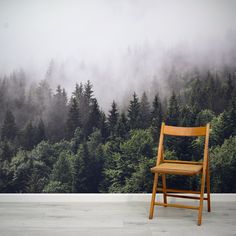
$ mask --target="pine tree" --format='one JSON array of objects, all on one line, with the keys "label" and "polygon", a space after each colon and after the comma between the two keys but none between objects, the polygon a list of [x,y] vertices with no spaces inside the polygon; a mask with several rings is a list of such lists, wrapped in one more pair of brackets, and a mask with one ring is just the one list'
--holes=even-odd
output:
[{"label": "pine tree", "polygon": [[187,105],[186,105],[181,108],[180,118],[180,122],[179,122],[181,126],[187,126],[191,127],[194,126],[196,119],[196,113],[193,108]]},{"label": "pine tree", "polygon": [[86,84],[84,86],[84,95],[85,99],[88,104],[88,105],[92,102],[93,92],[92,87],[93,87],[90,81],[88,80]]},{"label": "pine tree", "polygon": [[70,156],[69,154],[65,152],[61,152],[58,159],[53,168],[52,173],[52,180],[56,181],[60,181],[61,183],[66,184],[71,188],[72,182],[72,173],[70,159],[69,161]]},{"label": "pine tree", "polygon": [[4,140],[9,140],[13,141],[15,138],[17,134],[17,128],[15,122],[15,118],[13,114],[10,110],[7,110],[5,114],[5,116],[1,130],[1,139]]},{"label": "pine tree", "polygon": [[236,94],[232,99],[231,108],[229,112],[230,119],[233,131],[232,130],[232,135],[236,135]]},{"label": "pine tree", "polygon": [[142,95],[140,105],[140,122],[141,128],[145,129],[149,127],[150,125],[151,118],[150,115],[150,105],[146,94],[145,91]]},{"label": "pine tree", "polygon": [[235,87],[233,81],[232,76],[229,72],[228,75],[228,76],[224,92],[224,96],[226,101],[225,103],[228,109],[230,107],[233,96],[233,94]]},{"label": "pine tree", "polygon": [[131,129],[136,129],[140,128],[140,104],[137,96],[135,92],[134,92],[133,96],[133,100],[131,100],[129,106],[128,111],[129,125]]},{"label": "pine tree", "polygon": [[125,139],[128,137],[129,129],[128,125],[128,121],[124,112],[122,112],[119,118],[117,123],[116,130],[117,136],[122,138]]},{"label": "pine tree", "polygon": [[77,92],[77,98],[79,101],[79,103],[78,103],[81,116],[80,118],[81,122],[81,124],[83,127],[87,125],[89,119],[89,115],[91,112],[92,107],[93,103],[93,94],[92,85],[89,80],[87,82],[82,88],[82,84],[80,84],[80,85]]},{"label": "pine tree", "polygon": [[36,142],[35,137],[35,130],[36,132],[34,125],[33,127],[31,120],[26,126],[22,133],[22,136],[21,141],[22,145],[25,150],[31,150],[34,146]]},{"label": "pine tree", "polygon": [[179,121],[180,117],[180,113],[179,106],[175,93],[173,91],[172,95],[169,100],[167,111],[166,123],[169,125],[178,126]]},{"label": "pine tree", "polygon": [[[66,123],[68,114],[67,101],[67,97],[66,93],[64,89],[61,89],[61,87],[59,84],[56,91],[56,93],[53,97],[50,105],[48,122],[47,127],[47,135],[49,139],[55,142],[65,138],[66,134]],[[57,128],[60,127],[60,129]]]},{"label": "pine tree", "polygon": [[72,137],[76,128],[80,126],[79,111],[77,102],[75,98],[72,98],[71,101],[68,117],[67,122],[67,135],[70,139]]},{"label": "pine tree", "polygon": [[89,169],[90,171],[89,162],[89,158],[90,160],[89,154],[88,147],[86,143],[82,143],[84,144],[81,144],[75,158],[73,166],[73,185],[72,183],[73,188],[72,191],[75,192],[81,193],[88,192],[89,188],[89,182],[88,184],[89,174]]},{"label": "pine tree", "polygon": [[116,105],[115,101],[113,101],[111,110],[109,111],[108,118],[108,123],[111,136],[115,135],[115,131],[119,115],[117,107],[117,103]]},{"label": "pine tree", "polygon": [[109,128],[107,123],[106,116],[104,112],[101,112],[101,118],[99,128],[100,128],[102,139],[102,141],[104,144],[109,135]]},{"label": "pine tree", "polygon": [[100,123],[101,119],[101,116],[98,104],[96,99],[95,98],[92,100],[91,111],[89,115],[88,121],[84,128],[84,133],[86,138],[87,137],[92,133],[95,128],[99,128]]},{"label": "pine tree", "polygon": [[83,92],[84,92],[83,88],[83,84],[81,82],[80,85],[76,83],[75,91],[72,93],[76,99],[78,103],[80,103],[83,97]]},{"label": "pine tree", "polygon": [[46,139],[45,128],[45,127],[44,123],[42,119],[41,118],[36,128],[35,139],[36,144],[40,143],[41,141]]},{"label": "pine tree", "polygon": [[151,127],[153,139],[156,141],[158,139],[160,131],[162,121],[163,117],[162,111],[162,107],[158,93],[154,98],[152,105],[151,120]]}]

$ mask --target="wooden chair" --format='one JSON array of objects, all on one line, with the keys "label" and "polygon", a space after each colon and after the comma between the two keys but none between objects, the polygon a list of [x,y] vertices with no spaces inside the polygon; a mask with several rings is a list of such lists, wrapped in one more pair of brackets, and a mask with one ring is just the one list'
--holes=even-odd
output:
[{"label": "wooden chair", "polygon": [[[167,207],[176,207],[183,208],[194,209],[198,210],[198,225],[201,225],[202,218],[203,200],[207,200],[208,208],[208,212],[212,211],[211,210],[210,201],[210,184],[209,161],[208,155],[209,133],[209,123],[204,127],[180,127],[168,126],[162,123],[160,135],[159,143],[156,166],[150,169],[153,174],[154,172],[154,179],[152,195],[150,209],[149,219],[153,219],[154,207],[156,205]],[[179,136],[205,136],[205,140],[204,155],[202,162],[189,161],[173,160],[164,160],[164,150],[163,145],[164,135]],[[182,190],[174,189],[170,189],[166,188],[166,174],[186,175],[190,176],[194,175],[201,174],[201,186],[200,191]],[[199,206],[193,206],[178,204],[173,204],[167,203],[167,197],[172,197],[185,198],[196,199],[200,200]],[[163,198],[164,202],[156,202],[155,199],[157,190],[163,192]],[[158,175],[162,175],[162,188],[157,188],[158,179]],[[177,195],[175,193],[199,194],[201,196]],[[207,197],[204,197],[205,183],[206,180],[207,193]]]}]

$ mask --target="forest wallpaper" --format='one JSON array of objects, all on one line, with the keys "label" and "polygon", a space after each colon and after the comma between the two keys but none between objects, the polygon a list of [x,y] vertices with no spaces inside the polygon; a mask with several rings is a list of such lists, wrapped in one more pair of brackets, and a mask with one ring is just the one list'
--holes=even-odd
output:
[{"label": "forest wallpaper", "polygon": [[[194,1],[186,1],[183,8],[174,1],[169,1],[165,4],[158,1],[137,1],[137,5],[130,1],[104,1],[99,4],[94,1],[68,1],[48,2],[26,1],[22,5],[15,1],[0,1],[0,189],[0,193],[142,193],[151,192],[153,177],[149,169],[155,165],[161,122],[169,125],[190,127],[203,126],[210,122],[210,157],[211,191],[218,193],[236,192],[236,22],[234,15],[235,3],[230,0],[228,5],[218,1],[198,4]],[[165,159],[199,160],[203,158],[204,138],[169,137],[165,141]],[[187,189],[197,189],[199,177],[190,177],[168,176],[166,185],[178,187],[185,185]],[[169,6],[175,3],[175,11]],[[200,37],[199,32],[204,33],[205,37]],[[197,22],[195,16],[199,16]]]}]

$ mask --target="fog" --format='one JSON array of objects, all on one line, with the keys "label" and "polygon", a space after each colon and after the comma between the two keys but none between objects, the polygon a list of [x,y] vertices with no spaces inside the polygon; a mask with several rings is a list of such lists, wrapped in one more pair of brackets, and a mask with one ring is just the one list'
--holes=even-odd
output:
[{"label": "fog", "polygon": [[225,66],[235,66],[236,56],[236,2],[232,0],[218,1],[196,1],[186,0],[182,1],[126,0],[117,1],[113,0],[89,1],[56,0],[26,1],[0,0],[0,76],[9,75],[12,71],[22,69],[26,72],[30,81],[39,81],[44,79],[50,63],[52,70],[49,81],[53,89],[59,83],[71,93],[76,83],[83,82],[89,79],[93,83],[95,92],[100,104],[106,110],[114,98],[120,104],[134,91],[140,93],[144,90],[152,94],[152,90],[161,92],[165,91],[165,80],[173,67],[182,73],[191,68],[197,67],[202,69],[221,70]]}]

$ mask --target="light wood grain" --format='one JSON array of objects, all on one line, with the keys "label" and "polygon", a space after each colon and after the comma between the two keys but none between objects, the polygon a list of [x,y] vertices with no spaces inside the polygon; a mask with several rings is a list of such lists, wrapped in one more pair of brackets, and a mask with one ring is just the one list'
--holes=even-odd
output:
[{"label": "light wood grain", "polygon": [[[180,127],[168,126],[162,123],[160,134],[156,165],[150,169],[153,174],[154,172],[154,181],[150,208],[149,219],[153,218],[154,209],[154,205],[158,205],[166,207],[168,206],[194,209],[198,209],[198,225],[201,225],[202,219],[203,201],[207,199],[208,208],[208,212],[212,211],[211,210],[210,199],[210,178],[208,146],[209,146],[209,139],[210,125],[208,124],[204,127]],[[204,156],[202,162],[189,161],[173,160],[165,160],[164,156],[165,157],[163,144],[165,135],[182,136],[205,136]],[[188,193],[199,194],[201,196],[191,196],[171,194],[167,192],[171,192],[166,185],[166,174],[183,175],[194,175],[201,174],[201,181],[200,192],[193,191],[189,190]],[[185,198],[188,199],[199,200],[199,207],[186,206],[182,205],[181,206],[177,206],[174,204],[167,204],[167,197]],[[160,190],[163,192],[163,203],[155,202],[156,191]],[[162,188],[157,188],[157,178],[158,174],[162,174]],[[207,197],[204,197],[205,185],[206,181],[207,193]],[[180,190],[173,190],[173,192],[187,192]]]},{"label": "light wood grain", "polygon": [[150,169],[154,173],[159,173],[172,174],[189,175],[194,175],[200,173],[203,167],[202,165],[185,164],[171,163],[162,163],[157,166]]},{"label": "light wood grain", "polygon": [[[141,201],[137,202],[133,199],[129,198],[129,194],[125,194],[129,200],[123,201],[121,196],[116,196],[114,202],[104,201],[97,202],[97,194],[92,194],[88,202],[53,202],[52,198],[48,198],[48,202],[41,203],[39,202],[31,202],[23,201],[24,199],[21,195],[17,196],[18,202],[0,202],[0,236],[7,236],[81,236],[137,236],[172,235],[176,236],[189,235],[211,236],[232,235],[236,235],[236,226],[235,222],[236,216],[236,197],[234,201],[226,195],[224,195],[225,202],[218,198],[216,194],[212,196],[212,204],[214,207],[211,213],[203,211],[204,223],[203,227],[198,227],[195,225],[196,215],[196,211],[185,209],[158,207],[158,215],[151,220],[147,219],[149,201],[145,198]],[[187,204],[196,205],[197,201],[170,198],[169,202],[175,204]],[[156,197],[161,201],[162,194]],[[41,195],[36,198],[40,201]],[[21,202],[18,201],[23,198]]]}]

